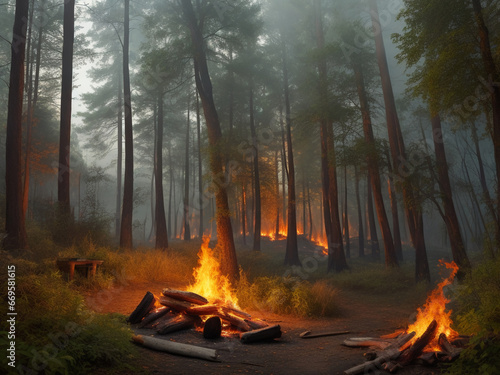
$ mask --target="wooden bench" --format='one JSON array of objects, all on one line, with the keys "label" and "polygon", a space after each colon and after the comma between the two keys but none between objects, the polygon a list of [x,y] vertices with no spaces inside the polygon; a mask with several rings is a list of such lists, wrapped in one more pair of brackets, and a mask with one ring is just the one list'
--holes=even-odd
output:
[{"label": "wooden bench", "polygon": [[96,273],[97,267],[103,263],[103,260],[88,259],[80,258],[63,258],[56,261],[57,266],[61,271],[69,274],[69,281],[73,280],[74,276],[75,268],[83,270],[87,278],[94,277]]}]

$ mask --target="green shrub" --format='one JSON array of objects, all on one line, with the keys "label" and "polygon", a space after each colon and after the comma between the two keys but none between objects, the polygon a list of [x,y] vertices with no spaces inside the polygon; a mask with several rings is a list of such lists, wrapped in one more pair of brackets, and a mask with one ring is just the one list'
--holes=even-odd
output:
[{"label": "green shrub", "polygon": [[457,330],[462,334],[474,335],[469,346],[461,354],[458,360],[452,364],[448,372],[450,374],[478,373],[485,374],[497,374],[500,369],[500,266],[500,258],[484,261],[473,269],[459,289],[457,297],[458,308],[455,312],[453,319],[457,325]]}]

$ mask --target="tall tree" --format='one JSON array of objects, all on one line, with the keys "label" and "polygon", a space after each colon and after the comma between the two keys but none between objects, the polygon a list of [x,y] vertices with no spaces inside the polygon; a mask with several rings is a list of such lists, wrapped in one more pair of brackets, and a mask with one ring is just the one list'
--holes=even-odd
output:
[{"label": "tall tree", "polygon": [[220,249],[221,265],[221,272],[233,280],[238,277],[238,267],[231,223],[229,205],[225,184],[220,182],[220,178],[225,176],[223,165],[223,157],[221,147],[222,134],[218,115],[213,96],[212,85],[207,64],[206,49],[206,42],[203,36],[203,18],[198,20],[190,0],[180,0],[185,23],[190,32],[196,84],[203,108],[210,146],[209,162],[215,191],[217,233],[218,245]]},{"label": "tall tree", "polygon": [[155,248],[160,249],[164,249],[168,248],[168,237],[166,225],[163,188],[163,142],[164,112],[163,93],[158,93],[158,119],[157,124],[156,145],[155,150],[156,154],[155,158],[156,162],[155,175],[155,191],[156,195],[155,204],[156,242]]},{"label": "tall tree", "polygon": [[75,14],[75,0],[69,0],[64,3],[63,45],[62,58],[62,75],[61,98],[60,132],[59,153],[58,178],[58,200],[60,207],[65,215],[69,215],[70,211],[70,151],[71,129],[73,70],[73,54],[74,34],[75,28],[74,24]]},{"label": "tall tree", "polygon": [[184,188],[183,211],[183,240],[190,240],[191,236],[189,220],[189,158],[190,124],[190,93],[188,94],[187,109],[186,131],[185,148],[185,156],[184,179]]},{"label": "tall tree", "polygon": [[259,162],[259,157],[256,131],[254,117],[254,90],[252,85],[249,91],[249,107],[250,127],[252,140],[253,156],[253,165],[255,180],[254,193],[255,205],[253,247],[254,251],[261,251],[260,241],[261,243],[261,189],[260,185]]},{"label": "tall tree", "polygon": [[6,209],[5,224],[6,236],[3,242],[3,246],[6,250],[23,249],[27,247],[27,239],[25,227],[25,218],[22,205],[22,121],[24,78],[24,71],[25,49],[27,25],[25,21],[28,16],[29,0],[16,0],[16,6],[11,47],[11,62],[9,88],[7,123],[6,150]]},{"label": "tall tree", "polygon": [[120,247],[125,248],[132,248],[133,244],[132,229],[133,201],[134,178],[133,141],[132,111],[131,100],[130,78],[129,67],[129,39],[130,37],[129,0],[125,0],[124,5],[124,34],[122,48],[123,46],[123,85],[124,93],[123,97],[124,101],[124,121],[125,125],[124,129],[125,141],[125,164],[124,185],[121,226],[120,235]]}]

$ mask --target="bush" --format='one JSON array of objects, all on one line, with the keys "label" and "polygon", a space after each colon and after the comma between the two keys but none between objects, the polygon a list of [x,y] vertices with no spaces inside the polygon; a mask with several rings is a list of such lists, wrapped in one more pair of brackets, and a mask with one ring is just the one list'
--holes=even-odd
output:
[{"label": "bush", "polygon": [[237,289],[237,298],[242,308],[269,311],[280,314],[290,314],[303,317],[308,316],[334,316],[338,314],[339,310],[336,301],[336,290],[323,281],[312,284],[305,281],[300,281],[290,278],[285,278],[276,276],[270,277],[259,277],[255,279],[253,283],[250,283],[244,274],[240,271],[240,278]]},{"label": "bush", "polygon": [[473,269],[459,289],[457,297],[458,308],[455,312],[454,319],[457,325],[457,330],[463,334],[474,335],[468,348],[463,351],[458,360],[451,365],[448,372],[450,374],[478,373],[485,374],[498,374],[500,367],[500,274],[500,258],[483,262]]}]

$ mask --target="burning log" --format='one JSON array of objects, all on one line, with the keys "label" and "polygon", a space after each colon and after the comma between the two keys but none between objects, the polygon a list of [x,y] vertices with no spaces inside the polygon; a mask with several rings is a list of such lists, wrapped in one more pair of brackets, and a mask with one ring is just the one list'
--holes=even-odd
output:
[{"label": "burning log", "polygon": [[275,325],[267,327],[240,334],[240,338],[243,343],[249,343],[267,340],[271,340],[276,338],[280,338],[282,334],[281,332],[280,325]]},{"label": "burning log", "polygon": [[170,308],[176,310],[180,312],[184,312],[193,307],[191,303],[175,299],[170,297],[164,296],[160,296],[159,300],[160,304],[161,304]]},{"label": "burning log", "polygon": [[179,314],[172,318],[167,319],[159,323],[157,327],[157,333],[161,335],[193,327],[197,320],[195,317],[190,316],[183,314]]},{"label": "burning log", "polygon": [[207,339],[216,339],[220,337],[221,336],[222,328],[222,324],[221,320],[217,315],[206,320],[204,325],[203,332],[203,337]]},{"label": "burning log", "polygon": [[146,314],[153,309],[155,304],[156,299],[152,292],[148,291],[143,298],[139,304],[136,308],[128,318],[127,321],[132,324],[139,323]]},{"label": "burning log", "polygon": [[438,344],[442,350],[446,355],[445,357],[440,360],[449,361],[451,361],[450,362],[457,358],[462,350],[461,348],[458,348],[452,345],[449,341],[447,337],[443,332],[439,336],[438,340]]},{"label": "burning log", "polygon": [[385,351],[388,350],[395,348],[399,349],[402,347],[414,337],[416,333],[412,332],[407,334],[405,333],[399,335],[385,350],[379,351],[373,351],[365,353],[364,355],[367,359],[368,360],[372,360],[378,357],[383,356]]},{"label": "burning log", "polygon": [[215,305],[203,305],[201,306],[193,306],[187,309],[186,313],[193,315],[199,315],[197,316],[204,315],[214,315],[218,313],[219,311],[219,306]]},{"label": "burning log", "polygon": [[164,288],[162,292],[163,296],[169,297],[173,298],[177,300],[193,303],[199,305],[203,305],[208,303],[207,299],[197,294],[192,292],[176,290],[168,288]]},{"label": "burning log", "polygon": [[139,335],[133,336],[133,341],[145,347],[174,354],[203,359],[211,361],[217,361],[218,356],[216,350],[202,347],[174,342],[167,340]]},{"label": "burning log", "polygon": [[261,320],[253,320],[245,319],[244,321],[249,325],[252,330],[254,330],[264,328],[268,326],[269,325],[265,322]]},{"label": "burning log", "polygon": [[407,365],[422,354],[423,349],[430,343],[435,336],[437,327],[438,325],[436,320],[433,320],[429,325],[425,332],[416,340],[414,344],[404,351],[398,361],[402,366]]},{"label": "burning log", "polygon": [[251,315],[247,313],[237,309],[227,306],[221,306],[222,311],[226,314],[228,314],[229,313],[245,319],[251,319]]},{"label": "burning log", "polygon": [[243,331],[251,331],[252,329],[248,323],[245,320],[238,317],[229,313],[217,313],[216,315],[220,317],[221,319],[238,328]]},{"label": "burning log", "polygon": [[138,328],[144,328],[150,325],[160,318],[167,314],[170,310],[168,307],[162,307],[164,308],[159,308],[157,311],[153,312],[146,316],[138,326]]}]

